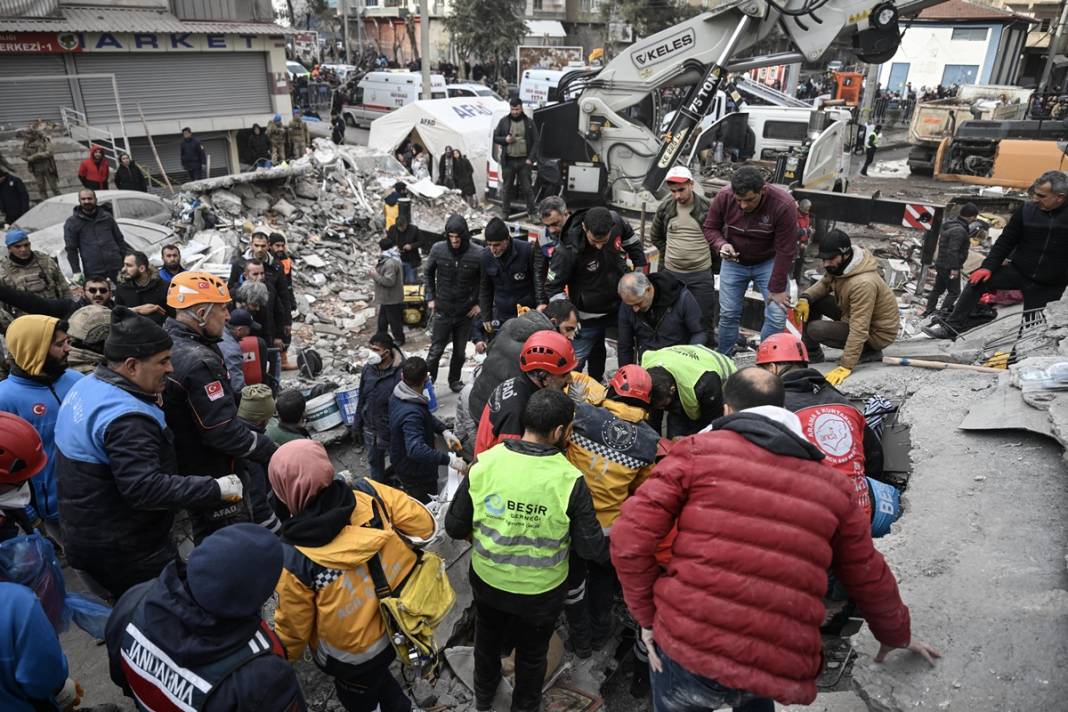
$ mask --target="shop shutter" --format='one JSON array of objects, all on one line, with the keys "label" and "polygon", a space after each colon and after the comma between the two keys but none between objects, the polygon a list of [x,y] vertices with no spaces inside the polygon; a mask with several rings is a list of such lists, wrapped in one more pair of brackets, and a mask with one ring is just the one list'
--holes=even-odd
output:
[{"label": "shop shutter", "polygon": [[[180,183],[187,181],[187,175],[180,162],[180,144],[183,136],[177,135],[154,137],[156,149],[172,183]],[[197,136],[210,157],[211,176],[225,175],[231,172],[228,162],[229,155],[226,134],[216,132]],[[130,148],[134,159],[153,176],[159,177],[159,169],[146,138],[130,138]]]},{"label": "shop shutter", "polygon": [[[253,52],[185,53],[168,52],[159,54],[143,53],[89,54],[74,56],[78,73],[107,73],[116,75],[126,122],[139,121],[137,109],[139,103],[147,120],[199,118],[262,113],[273,115],[265,54]],[[109,80],[82,80],[80,84],[84,104],[91,124],[116,123],[118,116]]]},{"label": "shop shutter", "polygon": [[0,82],[0,127],[20,128],[37,118],[61,123],[60,107],[75,108],[69,81],[50,80],[42,81],[33,77],[61,75],[65,74],[63,57],[56,55],[5,55],[0,61],[0,77],[19,77],[26,81]]}]

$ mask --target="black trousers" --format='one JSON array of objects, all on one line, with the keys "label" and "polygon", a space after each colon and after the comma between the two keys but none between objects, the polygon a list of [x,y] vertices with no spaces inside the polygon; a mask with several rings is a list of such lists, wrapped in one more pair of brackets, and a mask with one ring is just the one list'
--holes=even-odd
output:
[{"label": "black trousers", "polygon": [[439,488],[437,480],[412,480],[398,479],[400,488],[411,497],[424,504],[428,504],[432,498],[438,494]]},{"label": "black trousers", "polygon": [[990,279],[975,285],[969,283],[962,292],[951,315],[946,321],[950,327],[959,331],[966,325],[967,319],[978,303],[983,294],[999,290],[1019,289],[1023,294],[1025,312],[1044,308],[1049,302],[1059,300],[1065,290],[1065,285],[1046,285],[1037,283],[1022,275],[1012,264],[1009,263],[994,271]]},{"label": "black trousers", "polygon": [[568,589],[565,610],[572,647],[579,652],[588,651],[603,644],[611,633],[613,605],[618,582],[615,572],[611,565],[606,566],[584,560],[571,551],[569,562]]},{"label": "black trousers", "polygon": [[449,366],[448,381],[450,385],[461,381],[466,345],[470,337],[471,327],[471,319],[464,314],[452,316],[438,312],[434,315],[431,330],[431,343],[428,350],[427,359],[430,377],[436,384],[440,360],[448,343],[452,343],[452,353]]},{"label": "black trousers", "polygon": [[383,666],[375,666],[361,673],[335,677],[334,681],[337,698],[347,712],[372,712],[377,708],[384,712],[410,712],[414,706],[397,680],[390,672],[387,658],[387,664]]},{"label": "black trousers", "polygon": [[403,345],[405,341],[403,313],[403,303],[383,305],[378,306],[377,323],[377,332],[387,332],[387,324],[390,332],[392,332],[394,340],[398,346]]},{"label": "black trousers", "polygon": [[869,167],[873,161],[876,153],[876,148],[866,148],[866,159],[864,164],[860,172],[862,175],[866,175]]},{"label": "black trousers", "polygon": [[518,189],[525,196],[528,214],[534,212],[534,197],[531,176],[531,166],[527,164],[525,158],[511,158],[505,157],[501,166],[501,199],[503,211],[507,216],[511,211],[512,202],[515,196],[514,183],[518,181]]},{"label": "black trousers", "polygon": [[540,707],[543,683],[547,666],[547,652],[560,610],[532,612],[529,616],[512,615],[476,600],[475,643],[474,655],[475,659],[475,706],[477,710],[490,710],[496,690],[501,678],[501,652],[506,641],[515,646],[515,684],[511,711],[516,712],[537,712]]},{"label": "black trousers", "polygon": [[[938,308],[938,301],[942,294],[948,291],[948,295],[942,305],[942,309],[948,312],[952,311],[957,300],[961,293],[959,270],[953,270],[946,268],[936,268],[936,277],[934,285],[928,297],[926,312],[933,313]],[[958,272],[957,276],[950,276],[953,271]]]}]

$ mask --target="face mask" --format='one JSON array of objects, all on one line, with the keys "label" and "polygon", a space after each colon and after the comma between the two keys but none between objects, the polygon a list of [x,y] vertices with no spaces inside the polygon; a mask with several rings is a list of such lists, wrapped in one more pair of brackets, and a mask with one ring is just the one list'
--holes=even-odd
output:
[{"label": "face mask", "polygon": [[375,352],[371,352],[369,356],[367,357],[366,362],[369,365],[379,365],[383,359],[380,353]]},{"label": "face mask", "polygon": [[30,504],[31,498],[31,491],[28,480],[18,487],[0,495],[0,508],[7,509],[17,509],[22,508]]}]

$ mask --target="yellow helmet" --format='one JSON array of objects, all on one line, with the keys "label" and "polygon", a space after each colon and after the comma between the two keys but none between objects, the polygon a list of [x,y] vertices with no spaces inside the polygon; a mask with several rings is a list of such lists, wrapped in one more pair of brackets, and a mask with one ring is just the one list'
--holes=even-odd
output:
[{"label": "yellow helmet", "polygon": [[230,302],[231,298],[225,282],[218,277],[208,272],[183,272],[172,277],[167,296],[167,306],[176,309],[185,309],[199,304],[212,303],[226,304]]}]

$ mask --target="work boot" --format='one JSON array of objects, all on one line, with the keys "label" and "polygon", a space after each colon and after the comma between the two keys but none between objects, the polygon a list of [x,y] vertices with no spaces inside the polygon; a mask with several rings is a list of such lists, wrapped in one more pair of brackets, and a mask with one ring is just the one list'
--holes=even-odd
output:
[{"label": "work boot", "polygon": [[959,334],[944,321],[937,319],[932,323],[922,328],[922,332],[934,339],[946,339],[955,340]]},{"label": "work boot", "polygon": [[281,367],[283,371],[292,371],[297,370],[298,366],[289,362],[288,353],[286,350],[282,350],[280,354],[281,363]]},{"label": "work boot", "polygon": [[456,381],[458,382],[453,382],[449,384],[450,390],[454,393],[460,393],[463,389],[465,384],[461,381]]},{"label": "work boot", "polygon": [[826,359],[825,355],[821,347],[817,346],[816,348],[808,350],[808,365],[823,363]]}]

